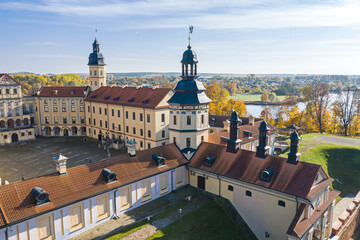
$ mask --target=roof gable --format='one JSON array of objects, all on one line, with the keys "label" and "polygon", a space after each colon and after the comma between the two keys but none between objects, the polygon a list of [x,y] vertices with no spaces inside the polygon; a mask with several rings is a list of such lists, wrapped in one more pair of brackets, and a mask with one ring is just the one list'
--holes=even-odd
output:
[{"label": "roof gable", "polygon": [[[313,182],[321,167],[318,165],[299,161],[297,164],[293,164],[287,163],[287,159],[269,154],[265,159],[256,157],[256,152],[248,151],[240,148],[236,153],[231,153],[226,151],[226,146],[212,143],[203,142],[192,158],[189,166],[203,170],[215,173],[234,179],[274,190],[280,192],[304,198],[307,197],[311,189]],[[260,179],[260,173],[269,168],[275,171],[269,182],[264,181]],[[204,163],[207,156],[216,156],[216,160],[211,168],[204,166]]]},{"label": "roof gable", "polygon": [[0,85],[21,85],[21,83],[9,75],[7,74],[0,74]]}]

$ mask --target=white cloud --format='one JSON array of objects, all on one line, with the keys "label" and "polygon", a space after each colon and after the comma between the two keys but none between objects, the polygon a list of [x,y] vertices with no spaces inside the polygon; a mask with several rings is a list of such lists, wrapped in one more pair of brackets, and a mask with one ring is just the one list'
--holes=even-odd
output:
[{"label": "white cloud", "polygon": [[104,22],[115,23],[114,18],[122,24],[112,24],[111,30],[134,29],[171,28],[182,28],[191,22],[196,28],[209,29],[228,29],[233,30],[256,29],[274,29],[300,27],[335,27],[340,26],[357,27],[360,23],[358,15],[360,11],[360,3],[356,1],[329,1],[304,3],[304,2],[270,0],[204,0],[195,2],[190,0],[143,0],[132,2],[110,0],[112,1],[56,0],[43,1],[38,3],[28,2],[12,2],[0,3],[0,9],[34,11],[52,13],[58,16],[70,16],[86,22],[95,20],[100,24]]}]

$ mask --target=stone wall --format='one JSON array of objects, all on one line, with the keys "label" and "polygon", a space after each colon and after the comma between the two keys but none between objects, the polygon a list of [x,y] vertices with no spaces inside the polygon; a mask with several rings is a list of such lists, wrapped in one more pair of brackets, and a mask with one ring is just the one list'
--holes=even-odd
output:
[{"label": "stone wall", "polygon": [[339,240],[347,240],[351,238],[356,230],[360,225],[360,191],[355,197],[352,203],[350,203],[346,210],[345,210],[333,224],[332,229],[332,234],[337,235]]}]

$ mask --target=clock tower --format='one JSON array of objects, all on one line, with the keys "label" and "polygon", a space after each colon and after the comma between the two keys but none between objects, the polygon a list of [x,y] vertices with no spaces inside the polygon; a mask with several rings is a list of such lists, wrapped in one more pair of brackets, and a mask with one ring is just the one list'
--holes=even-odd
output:
[{"label": "clock tower", "polygon": [[189,159],[193,154],[202,141],[207,141],[208,137],[209,123],[208,118],[209,114],[208,111],[209,107],[208,105],[211,101],[205,94],[205,88],[201,82],[196,79],[198,78],[197,71],[197,64],[198,62],[196,53],[191,49],[190,42],[188,48],[183,54],[183,57],[181,62],[182,66],[182,72],[181,79],[174,88],[174,94],[168,101],[170,108],[170,122],[169,127],[170,143],[176,143],[185,156]]},{"label": "clock tower", "polygon": [[104,58],[101,52],[100,51],[100,45],[96,38],[95,39],[93,43],[93,51],[89,56],[89,62],[88,62],[90,77],[90,86],[92,91],[93,91],[103,86],[106,86],[106,75],[105,68],[106,64],[104,62]]}]

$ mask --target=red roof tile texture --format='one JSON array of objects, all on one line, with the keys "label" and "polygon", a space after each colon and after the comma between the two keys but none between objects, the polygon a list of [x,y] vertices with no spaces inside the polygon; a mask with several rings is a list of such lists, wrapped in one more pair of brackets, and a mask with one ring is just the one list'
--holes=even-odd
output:
[{"label": "red roof tile texture", "polygon": [[[216,115],[210,114],[209,117],[209,125],[212,127],[216,127],[223,128],[224,126],[223,122],[231,118],[230,116],[220,115]],[[242,123],[240,124],[244,125],[249,124],[250,120],[250,117],[240,117],[240,118],[242,121]],[[255,123],[256,122],[261,121],[263,120],[260,118],[254,118]]]},{"label": "red roof tile texture", "polygon": [[[304,198],[306,198],[308,195],[316,177],[321,167],[320,165],[313,164],[299,161],[296,165],[288,163],[286,158],[284,158],[272,155],[268,155],[265,159],[256,157],[256,152],[240,149],[235,153],[226,152],[226,146],[222,145],[205,142],[203,142],[198,149],[192,158],[189,167],[192,167],[217,174],[248,183],[253,184],[280,192]],[[269,183],[260,179],[260,173],[268,168],[274,169],[274,173]],[[204,166],[205,160],[209,156],[216,156],[216,159],[212,167],[208,167]]]},{"label": "red roof tile texture", "polygon": [[[241,139],[243,143],[252,141],[259,138],[259,132],[258,128],[260,127],[261,121],[259,121],[254,123],[254,125],[241,125],[239,128],[239,139]],[[224,131],[209,133],[208,138],[208,142],[219,144],[225,144],[226,146],[226,140],[222,139],[221,137],[225,138],[229,138],[231,134],[227,131],[223,130]],[[269,134],[273,134],[276,133],[276,129],[272,125],[268,123],[267,125],[270,129]],[[252,132],[252,136],[250,139],[249,136],[243,131],[247,131]]]},{"label": "red roof tile texture", "polygon": [[150,108],[154,109],[157,108],[170,107],[167,103],[162,106],[158,106],[165,97],[171,92],[171,88],[154,88],[156,89],[142,87],[138,88],[134,87],[110,87],[106,86],[98,89],[92,92],[87,96],[86,101],[113,104],[117,104],[121,105],[139,107]]},{"label": "red roof tile texture", "polygon": [[83,97],[87,96],[83,93],[86,92],[86,94],[89,87],[85,86],[45,86],[40,89],[40,93],[37,95],[40,97]]},{"label": "red roof tile texture", "polygon": [[[0,186],[0,205],[6,218],[11,223],[19,221],[75,202],[119,187],[168,170],[179,166],[188,162],[174,144],[167,145],[153,148],[139,152],[136,157],[131,158],[127,155],[123,155],[109,159],[90,164],[83,165],[67,169],[67,174],[60,176],[57,172],[39,177],[23,181],[19,181],[8,185]],[[35,206],[31,191],[34,186],[40,187],[45,191],[49,193],[50,202],[41,206]],[[102,174],[102,168],[107,168],[117,173],[117,181],[107,185],[105,177]],[[165,158],[165,166],[158,168],[151,156],[153,154],[160,155]],[[5,223],[0,221],[0,227]]]},{"label": "red roof tile texture", "polygon": [[328,208],[340,193],[339,191],[334,190],[330,190],[328,198],[328,200],[321,205],[320,204],[319,208],[314,211],[313,212],[309,218],[300,219],[300,218],[305,210],[306,205],[303,202],[300,206],[293,220],[288,229],[287,234],[300,238],[306,233],[306,232],[313,224]]}]

